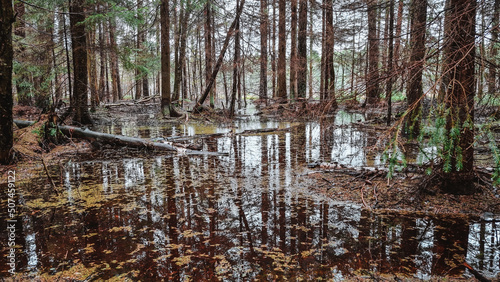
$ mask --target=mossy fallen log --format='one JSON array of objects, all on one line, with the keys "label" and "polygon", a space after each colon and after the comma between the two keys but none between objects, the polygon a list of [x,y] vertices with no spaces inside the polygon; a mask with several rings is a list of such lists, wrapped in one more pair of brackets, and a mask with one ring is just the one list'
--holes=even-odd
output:
[{"label": "mossy fallen log", "polygon": [[[120,135],[108,134],[90,130],[91,129],[71,126],[67,126],[59,125],[59,129],[62,133],[70,138],[94,139],[101,143],[106,144],[124,146],[139,148],[153,149],[160,150],[175,151],[181,154],[190,155],[211,155],[218,156],[227,155],[227,153],[193,150],[172,145],[168,143],[150,141],[145,139]],[[21,128],[30,126],[36,122],[30,121],[18,120],[14,120],[14,123],[20,128]]]}]

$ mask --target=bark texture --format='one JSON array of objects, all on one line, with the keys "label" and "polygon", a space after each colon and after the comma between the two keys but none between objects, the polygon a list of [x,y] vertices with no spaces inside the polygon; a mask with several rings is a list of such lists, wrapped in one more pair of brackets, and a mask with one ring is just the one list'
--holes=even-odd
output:
[{"label": "bark texture", "polygon": [[411,17],[411,23],[410,44],[411,52],[409,64],[409,79],[407,89],[407,100],[409,112],[406,119],[404,131],[406,135],[412,138],[416,138],[420,131],[421,107],[421,98],[423,94],[422,81],[422,77],[426,50],[425,43],[427,7],[427,0],[412,0],[410,9]]},{"label": "bark texture", "polygon": [[324,44],[324,71],[323,79],[324,83],[323,90],[324,91],[323,100],[327,100],[331,99],[333,102],[333,107],[336,107],[335,92],[335,77],[333,57],[334,55],[334,35],[332,1],[330,0],[323,1],[324,5],[325,26],[324,35],[325,39]]},{"label": "bark texture", "polygon": [[85,29],[84,0],[72,0],[70,3],[70,27],[72,43],[73,63],[74,74],[73,93],[74,97],[73,100],[74,104],[70,106],[74,109],[73,122],[80,124],[91,124],[92,122],[88,109],[88,96],[87,92],[88,86],[86,36]]},{"label": "bark texture", "polygon": [[443,190],[455,194],[469,194],[474,193],[474,172],[473,168],[474,162],[473,152],[474,132],[475,64],[475,30],[476,0],[450,0],[450,4],[445,16],[444,53],[444,66],[443,73],[449,78],[445,94],[445,104],[449,112],[446,125],[447,135],[444,147],[444,181]]},{"label": "bark texture", "polygon": [[169,5],[168,0],[162,0],[160,9],[161,25],[161,33],[160,37],[161,45],[161,111],[164,116],[177,117],[179,115],[172,106],[171,99],[170,74],[170,45],[169,40],[170,34],[169,27],[170,18]]},{"label": "bark texture", "polygon": [[308,0],[300,0],[299,12],[298,33],[298,45],[297,68],[297,98],[306,98],[307,83],[306,78],[307,80],[307,18]]},{"label": "bark texture", "polygon": [[0,164],[7,164],[11,161],[13,141],[13,116],[12,109],[13,105],[12,82],[13,52],[12,41],[12,25],[14,21],[14,18],[12,6],[12,1],[8,0],[0,0]]},{"label": "bark texture", "polygon": [[379,84],[379,69],[378,65],[379,59],[379,44],[377,36],[377,10],[378,4],[377,0],[367,0],[368,28],[368,71],[366,81],[366,103],[370,105],[378,102],[379,100],[380,89]]},{"label": "bark texture", "polygon": [[277,75],[277,89],[276,96],[277,100],[281,103],[286,103],[287,96],[286,75],[286,12],[286,0],[279,0],[279,10],[278,33],[278,52]]},{"label": "bark texture", "polygon": [[261,99],[265,99],[267,104],[267,70],[268,58],[267,43],[268,31],[267,33],[268,27],[268,7],[267,0],[260,0],[260,34],[261,32],[260,41],[260,57],[261,55],[260,62],[260,75],[259,92],[259,96]]}]

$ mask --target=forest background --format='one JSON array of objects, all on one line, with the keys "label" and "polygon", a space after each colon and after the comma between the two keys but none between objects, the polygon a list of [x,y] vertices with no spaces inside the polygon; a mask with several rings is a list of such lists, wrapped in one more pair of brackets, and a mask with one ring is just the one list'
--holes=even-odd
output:
[{"label": "forest background", "polygon": [[[2,118],[1,161],[10,162],[12,143],[12,109],[14,96],[17,105],[35,106],[48,110],[69,104],[67,112],[77,124],[92,124],[90,113],[102,104],[113,103],[126,99],[140,100],[146,97],[159,97],[162,115],[174,117],[189,107],[198,113],[207,100],[211,108],[223,108],[231,116],[249,101],[258,99],[263,103],[297,104],[318,103],[332,110],[340,104],[359,103],[365,108],[385,104],[387,124],[393,124],[389,143],[388,163],[393,166],[401,157],[397,149],[402,137],[428,142],[435,146],[437,162],[433,170],[442,173],[444,190],[456,193],[471,193],[475,178],[474,167],[474,144],[481,138],[490,143],[491,152],[498,164],[498,149],[492,129],[498,111],[487,114],[478,128],[474,110],[480,106],[498,107],[498,42],[500,1],[449,0],[443,1],[412,0],[322,1],[295,0],[227,1],[204,0],[118,1],[3,1],[0,6],[2,59],[0,101]],[[393,121],[392,101],[404,101],[405,110]],[[493,175],[496,180],[500,174],[497,166]]]}]

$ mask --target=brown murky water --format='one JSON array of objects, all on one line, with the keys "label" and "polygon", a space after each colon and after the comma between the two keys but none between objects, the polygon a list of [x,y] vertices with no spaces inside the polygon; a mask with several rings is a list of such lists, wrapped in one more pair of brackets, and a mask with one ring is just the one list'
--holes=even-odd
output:
[{"label": "brown murky water", "polygon": [[[354,166],[380,164],[380,157],[364,149],[374,143],[377,137],[351,127],[349,123],[363,117],[339,113],[335,121],[340,127],[327,127],[318,123],[296,123],[261,122],[252,118],[235,122],[235,131],[268,127],[293,128],[288,131],[267,134],[237,135],[202,140],[204,150],[227,152],[229,156],[183,156],[172,154],[144,157],[103,159],[88,161],[71,161],[49,168],[51,174],[59,176],[56,183],[64,188],[61,196],[47,195],[43,200],[30,195],[48,185],[45,174],[17,184],[20,209],[16,233],[16,270],[27,275],[55,278],[76,277],[93,279],[142,280],[220,280],[231,281],[268,280],[304,280],[327,279],[339,281],[355,275],[369,278],[371,274],[428,279],[432,276],[468,275],[458,264],[464,260],[488,276],[496,276],[500,271],[500,216],[488,215],[479,220],[398,213],[373,214],[357,205],[324,198],[308,192],[307,163],[324,160],[333,160]],[[167,128],[151,124],[144,128],[128,122],[128,126],[102,127],[103,131],[134,136],[150,137],[221,133],[229,132],[228,128],[194,125],[178,125]],[[1,231],[2,253],[0,268],[2,276],[8,276],[6,232]],[[6,200],[2,199],[1,218],[6,218]],[[2,220],[0,227],[5,230],[6,220]]]}]

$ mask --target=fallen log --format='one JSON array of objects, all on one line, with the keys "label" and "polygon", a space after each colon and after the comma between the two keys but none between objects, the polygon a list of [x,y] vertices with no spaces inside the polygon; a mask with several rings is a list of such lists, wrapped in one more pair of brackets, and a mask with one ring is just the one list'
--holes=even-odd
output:
[{"label": "fallen log", "polygon": [[[171,144],[159,142],[154,142],[139,138],[103,133],[90,130],[87,128],[82,128],[71,126],[64,126],[60,125],[59,129],[62,133],[70,138],[77,137],[75,138],[94,139],[104,144],[127,146],[137,148],[141,148],[162,150],[175,151],[181,154],[190,155],[211,155],[216,156],[227,155],[227,153],[213,152],[193,150],[185,148],[174,146]],[[14,120],[14,123],[20,128],[21,128],[30,126],[36,122],[30,121],[18,120]]]},{"label": "fallen log", "polygon": [[139,100],[132,101],[129,103],[125,102],[113,103],[104,104],[103,106],[106,108],[124,106],[137,106],[137,105],[145,103],[153,99],[158,98],[159,98],[159,95],[153,95],[155,96],[150,96],[142,98]]}]

